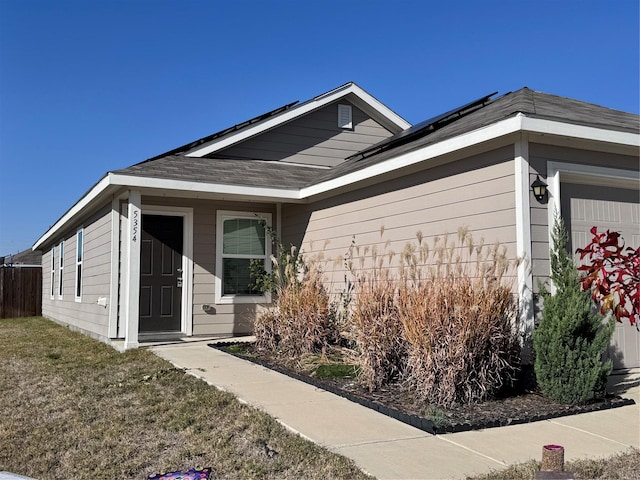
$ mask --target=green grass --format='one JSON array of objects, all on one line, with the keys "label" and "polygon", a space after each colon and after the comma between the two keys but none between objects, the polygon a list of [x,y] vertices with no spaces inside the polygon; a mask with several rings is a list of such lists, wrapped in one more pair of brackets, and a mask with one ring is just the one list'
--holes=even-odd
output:
[{"label": "green grass", "polygon": [[143,478],[158,472],[202,466],[213,467],[213,478],[276,478],[281,479],[368,478],[350,461],[288,432],[272,418],[237,401],[232,395],[219,391],[143,349],[119,353],[108,346],[41,318],[0,320],[0,384],[3,390],[0,400],[0,469],[42,479],[90,478],[95,479]]},{"label": "green grass", "polygon": [[[565,463],[565,471],[573,473],[575,479],[629,480],[640,479],[640,450],[631,448],[626,452],[606,458],[592,459],[581,459]],[[535,478],[535,474],[540,468],[540,462],[531,459],[529,462],[513,465],[503,470],[490,472],[479,476],[467,477],[467,480],[531,480]]]},{"label": "green grass", "polygon": [[359,370],[358,366],[350,364],[331,363],[331,364],[318,365],[314,372],[316,377],[320,379],[336,379],[338,378],[343,379],[356,378]]}]

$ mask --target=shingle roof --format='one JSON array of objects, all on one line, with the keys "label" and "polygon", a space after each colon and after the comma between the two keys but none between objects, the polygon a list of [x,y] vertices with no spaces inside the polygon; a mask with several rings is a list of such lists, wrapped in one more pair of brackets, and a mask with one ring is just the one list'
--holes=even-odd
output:
[{"label": "shingle roof", "polygon": [[317,182],[330,180],[375,164],[404,153],[418,149],[495,123],[522,113],[531,118],[562,121],[561,122],[627,132],[640,133],[640,115],[620,111],[581,101],[535,91],[525,87],[515,92],[508,93],[478,109],[434,131],[426,130],[423,136],[416,136],[409,142],[387,150],[364,157],[357,154],[315,180]]},{"label": "shingle roof", "polygon": [[525,87],[517,91],[508,93],[473,110],[469,113],[434,130],[425,127],[423,134],[412,134],[409,141],[378,152],[367,152],[363,155],[356,154],[330,170],[274,161],[202,158],[173,154],[154,158],[133,166],[113,172],[138,176],[254,187],[300,188],[336,178],[381,162],[395,156],[487,126],[522,113],[529,117],[628,132],[640,132],[640,116],[581,101],[535,91]]},{"label": "shingle roof", "polygon": [[290,164],[275,161],[201,158],[178,155],[170,155],[165,157],[145,162],[112,172],[118,174],[196,182],[270,188],[274,187],[296,189],[303,187],[328,170],[322,168]]},{"label": "shingle roof", "polygon": [[146,161],[150,161],[176,154],[182,153],[186,152],[206,143],[229,134],[230,133],[240,131],[268,118],[275,116],[291,108],[300,102],[299,101],[295,101],[260,115],[253,118],[212,134],[188,143],[164,153],[151,158]]}]

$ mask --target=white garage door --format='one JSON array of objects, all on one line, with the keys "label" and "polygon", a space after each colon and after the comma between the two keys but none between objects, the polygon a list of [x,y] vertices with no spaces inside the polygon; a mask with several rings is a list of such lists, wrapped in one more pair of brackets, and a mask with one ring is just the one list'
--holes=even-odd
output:
[{"label": "white garage door", "polygon": [[[574,252],[578,248],[583,248],[592,238],[590,230],[593,226],[597,226],[599,231],[612,230],[620,232],[627,246],[638,247],[640,243],[640,192],[633,190],[629,190],[590,185],[581,185],[564,183],[561,185],[562,211],[563,217],[571,234],[571,247]],[[616,369],[640,367],[640,334],[634,326],[630,326],[628,320],[621,324],[617,324],[610,350]]]}]

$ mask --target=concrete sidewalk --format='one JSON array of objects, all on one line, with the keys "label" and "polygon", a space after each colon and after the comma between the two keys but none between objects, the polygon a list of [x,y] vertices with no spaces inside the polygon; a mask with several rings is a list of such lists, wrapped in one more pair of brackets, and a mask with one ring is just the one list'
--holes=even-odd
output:
[{"label": "concrete sidewalk", "polygon": [[636,401],[636,405],[527,424],[434,436],[327,392],[252,363],[224,353],[207,346],[210,341],[195,340],[149,347],[154,353],[220,389],[234,394],[238,399],[266,412],[292,431],[332,451],[353,459],[362,470],[380,479],[454,479],[502,468],[510,464],[541,458],[543,444],[559,444],[565,447],[565,460],[602,457],[627,450],[631,446],[640,448],[640,372],[611,378],[612,385],[621,394]]}]

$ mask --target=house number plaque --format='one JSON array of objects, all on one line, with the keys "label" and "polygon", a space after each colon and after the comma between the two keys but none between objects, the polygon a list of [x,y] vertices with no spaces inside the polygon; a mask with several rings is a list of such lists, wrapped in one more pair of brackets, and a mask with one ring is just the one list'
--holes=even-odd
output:
[{"label": "house number plaque", "polygon": [[133,212],[132,219],[132,242],[137,242],[139,231],[139,218],[140,212],[136,208]]}]

